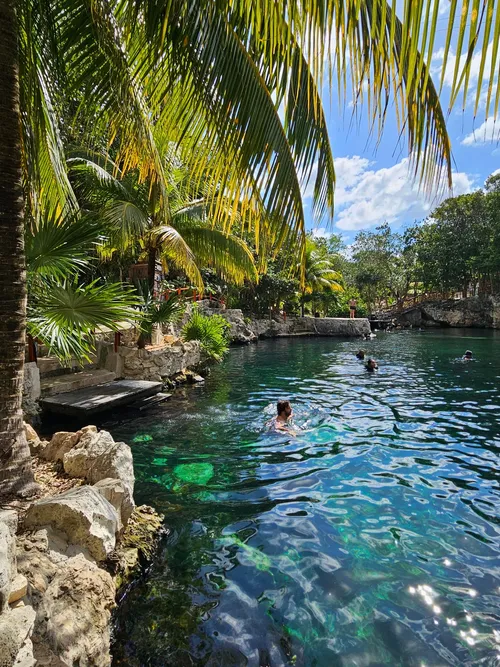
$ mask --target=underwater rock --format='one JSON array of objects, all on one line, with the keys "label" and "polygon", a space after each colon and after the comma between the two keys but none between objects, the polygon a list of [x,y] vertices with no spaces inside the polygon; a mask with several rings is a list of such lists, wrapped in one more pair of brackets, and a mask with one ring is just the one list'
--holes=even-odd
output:
[{"label": "underwater rock", "polygon": [[214,474],[214,469],[212,463],[194,463],[190,464],[180,464],[175,467],[173,472],[176,477],[184,482],[199,485],[206,485],[213,476]]}]

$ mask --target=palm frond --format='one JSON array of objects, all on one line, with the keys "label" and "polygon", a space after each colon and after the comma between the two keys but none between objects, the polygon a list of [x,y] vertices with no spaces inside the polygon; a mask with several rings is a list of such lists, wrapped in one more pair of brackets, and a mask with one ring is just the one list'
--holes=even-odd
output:
[{"label": "palm frond", "polygon": [[213,268],[222,278],[239,286],[244,284],[246,279],[257,283],[258,275],[251,251],[244,241],[232,235],[227,235],[216,229],[198,226],[183,230],[183,238],[191,249],[201,265]]},{"label": "palm frond", "polygon": [[64,280],[87,265],[89,260],[89,250],[97,243],[100,230],[94,221],[69,215],[64,216],[54,211],[50,212],[46,210],[38,220],[38,225],[27,229],[25,237],[25,248],[28,273],[44,277],[50,277]]},{"label": "palm frond", "polygon": [[128,321],[135,322],[139,314],[133,307],[140,305],[134,293],[120,284],[98,285],[96,281],[88,285],[80,286],[52,281],[46,285],[46,289],[39,290],[30,304],[28,316],[28,331],[34,338],[38,338],[49,347],[50,351],[64,361],[74,357],[80,360],[88,359],[90,353],[94,348],[94,330],[101,326],[116,330],[120,322]]},{"label": "palm frond", "polygon": [[153,229],[150,233],[156,244],[160,249],[163,256],[168,259],[180,269],[183,270],[186,275],[198,289],[203,290],[203,281],[192,250],[178,231],[169,225],[161,225]]}]

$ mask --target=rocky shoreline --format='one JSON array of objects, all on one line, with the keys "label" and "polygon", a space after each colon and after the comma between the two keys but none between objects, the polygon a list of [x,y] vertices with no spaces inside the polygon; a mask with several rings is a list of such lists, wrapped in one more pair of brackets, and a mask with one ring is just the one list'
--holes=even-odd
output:
[{"label": "rocky shoreline", "polygon": [[162,530],[163,518],[148,506],[136,507],[133,499],[134,475],[131,449],[124,443],[116,443],[108,432],[89,426],[75,432],[58,432],[48,441],[40,440],[31,426],[26,425],[26,433],[32,454],[36,480],[40,488],[39,497],[30,501],[14,501],[0,510],[0,667],[31,667],[35,665],[67,666],[72,665],[105,667],[111,664],[110,645],[110,625],[117,592],[140,571],[140,561],[151,559]]}]

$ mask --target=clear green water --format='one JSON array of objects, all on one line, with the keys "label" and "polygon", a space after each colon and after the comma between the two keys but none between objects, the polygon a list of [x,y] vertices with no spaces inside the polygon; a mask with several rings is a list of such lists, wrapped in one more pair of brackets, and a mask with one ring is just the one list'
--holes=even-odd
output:
[{"label": "clear green water", "polygon": [[[133,444],[139,502],[152,504],[165,514],[171,532],[147,578],[127,595],[117,616],[116,664],[172,666],[196,665],[255,666],[500,665],[499,451],[500,447],[500,336],[491,332],[454,331],[384,333],[364,346],[381,364],[378,374],[368,374],[353,356],[357,343],[327,339],[278,340],[232,350],[226,362],[215,369],[205,386],[188,390],[185,397],[134,421],[106,424],[115,437]],[[266,435],[263,429],[268,408],[281,396],[292,399],[298,424],[308,421],[312,429],[295,439]],[[479,361],[467,364],[457,360],[466,348],[472,348]]]}]

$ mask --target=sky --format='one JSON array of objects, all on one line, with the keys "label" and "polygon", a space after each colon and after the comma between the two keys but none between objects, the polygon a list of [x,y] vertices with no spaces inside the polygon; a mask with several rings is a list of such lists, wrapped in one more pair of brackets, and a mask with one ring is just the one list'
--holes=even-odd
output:
[{"label": "sky", "polygon": [[[352,106],[349,102],[341,109],[330,98],[330,94],[326,88],[323,95],[331,145],[334,156],[336,175],[335,214],[333,225],[315,225],[312,219],[312,182],[304,192],[304,203],[308,229],[314,229],[314,233],[321,236],[332,232],[341,235],[346,244],[350,244],[358,231],[372,229],[387,221],[394,230],[399,230],[429,216],[435,206],[444,198],[469,192],[482,187],[487,177],[500,168],[500,118],[496,124],[491,117],[484,123],[484,106],[480,106],[476,120],[473,115],[473,105],[480,62],[479,56],[475,56],[472,65],[470,84],[470,100],[463,111],[462,101],[446,116],[453,157],[453,189],[438,196],[434,193],[430,196],[420,192],[408,173],[408,156],[398,143],[398,137],[394,115],[389,111],[383,136],[379,143],[369,136],[367,114],[357,113],[357,120],[353,121]],[[447,19],[444,14],[438,27],[435,50],[431,69],[436,83],[440,82],[442,59],[442,45],[446,32]],[[446,112],[454,64],[453,57],[448,63],[444,82],[442,105]]]}]

